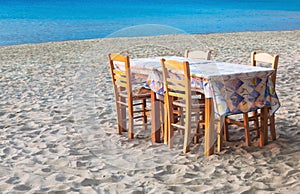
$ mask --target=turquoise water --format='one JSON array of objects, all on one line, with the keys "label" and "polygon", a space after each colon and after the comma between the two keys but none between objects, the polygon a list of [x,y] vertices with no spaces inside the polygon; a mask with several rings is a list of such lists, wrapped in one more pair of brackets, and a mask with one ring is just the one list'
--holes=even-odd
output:
[{"label": "turquoise water", "polygon": [[[155,0],[150,1],[126,0],[113,0],[107,1],[91,0],[0,0],[0,45],[9,45],[55,41],[100,38],[106,37],[119,30],[137,25],[152,24],[164,25],[179,29],[189,34],[198,33],[233,32],[240,31],[288,30],[300,29],[300,0],[261,0],[243,1],[231,0],[227,1],[221,0],[210,1],[198,0],[183,1],[175,0],[171,1]],[[145,31],[147,31],[146,35],[155,35],[167,33],[172,33],[172,30],[167,32],[156,30],[149,31],[149,28],[145,28],[133,35],[145,35]],[[123,33],[122,36],[130,36],[130,34]]]}]

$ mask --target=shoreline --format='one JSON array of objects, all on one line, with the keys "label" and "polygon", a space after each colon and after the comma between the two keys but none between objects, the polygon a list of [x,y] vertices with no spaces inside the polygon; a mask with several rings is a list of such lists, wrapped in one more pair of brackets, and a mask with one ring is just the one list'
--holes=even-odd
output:
[{"label": "shoreline", "polygon": [[[104,192],[111,193],[202,193],[253,193],[257,192],[278,193],[292,193],[300,189],[299,179],[300,159],[300,134],[299,130],[300,106],[300,80],[300,30],[287,31],[247,32],[186,35],[170,35],[154,37],[138,37],[111,39],[96,39],[30,44],[0,47],[0,171],[0,192],[9,193],[19,192],[34,193],[61,192],[66,193],[71,192],[94,193]],[[171,150],[165,144],[151,143],[150,130],[144,131],[136,130],[136,138],[128,141],[126,132],[121,136],[117,134],[116,114],[107,54],[111,52],[121,52],[132,57],[139,57],[169,55],[183,55],[185,49],[213,50],[212,59],[220,61],[245,64],[250,64],[250,55],[251,51],[279,54],[279,63],[276,91],[282,105],[276,113],[276,126],[277,140],[261,148],[257,146],[258,138],[251,132],[253,144],[249,147],[244,146],[244,129],[231,127],[229,132],[232,141],[225,142],[224,150],[209,157],[203,157],[203,142],[191,147],[189,154],[182,154],[182,144],[177,144]]]},{"label": "shoreline", "polygon": [[258,31],[246,31],[228,32],[220,32],[202,33],[197,33],[187,34],[189,33],[183,34],[167,34],[163,35],[145,36],[141,36],[123,37],[111,37],[95,38],[81,39],[67,40],[53,41],[45,42],[29,43],[10,45],[0,45],[0,49],[2,47],[23,46],[22,45],[43,44],[60,43],[69,42],[88,41],[94,41],[106,39],[114,39],[118,38],[122,39],[131,38],[136,38],[155,37],[165,36],[184,35],[189,35],[193,36],[202,35],[221,34],[230,34],[249,33],[257,33],[270,32],[268,33],[275,32],[299,32],[300,30],[300,29],[295,29],[293,30],[276,30]]}]

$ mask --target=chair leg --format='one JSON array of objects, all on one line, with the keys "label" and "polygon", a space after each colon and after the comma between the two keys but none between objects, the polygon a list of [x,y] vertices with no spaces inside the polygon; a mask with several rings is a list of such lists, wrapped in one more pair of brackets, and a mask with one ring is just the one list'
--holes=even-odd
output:
[{"label": "chair leg", "polygon": [[261,122],[260,127],[261,125],[260,130],[260,145],[261,147],[268,144],[268,109],[265,105],[261,110],[260,121]]},{"label": "chair leg", "polygon": [[195,144],[199,143],[199,138],[200,130],[200,126],[198,123],[196,130],[196,132],[193,138],[194,145]]},{"label": "chair leg", "polygon": [[183,152],[185,153],[189,152],[190,148],[190,142],[191,126],[191,112],[186,111],[185,122],[184,139],[184,143]]},{"label": "chair leg", "polygon": [[143,99],[142,102],[142,111],[143,109],[142,116],[142,121],[144,125],[143,126],[144,130],[147,130],[147,122],[146,107],[146,99]]},{"label": "chair leg", "polygon": [[164,118],[165,116],[164,122],[165,120],[163,128],[164,132],[164,144],[168,144],[169,140],[169,132],[168,128],[169,130],[168,126],[169,128],[168,121],[168,116],[166,113],[165,115]]},{"label": "chair leg", "polygon": [[167,99],[167,103],[165,104],[167,112],[167,121],[168,119],[167,123],[168,137],[168,142],[169,148],[172,148],[174,143],[174,138],[173,140],[174,134],[174,129],[172,125],[172,123],[174,123],[173,109],[171,105],[172,104],[172,100],[171,97],[169,98],[165,98]]},{"label": "chair leg", "polygon": [[223,146],[223,137],[225,126],[224,128],[225,117],[223,116],[221,116],[219,121],[218,122],[217,127],[218,125],[218,143],[217,141],[218,149],[217,147],[219,153],[220,151],[221,153]]},{"label": "chair leg", "polygon": [[276,136],[275,125],[275,115],[274,113],[271,117],[270,119],[269,117],[270,123],[270,131],[272,140],[276,140]]},{"label": "chair leg", "polygon": [[228,117],[225,117],[224,124],[224,139],[225,141],[229,141],[229,133],[228,131],[229,125],[227,121],[226,122],[227,118]]},{"label": "chair leg", "polygon": [[196,134],[194,136],[194,144],[200,143],[199,142],[200,128],[200,115],[201,114],[197,113],[195,114],[195,118],[197,122]]},{"label": "chair leg", "polygon": [[119,135],[121,135],[123,130],[122,121],[123,123],[122,113],[121,106],[117,103],[116,107],[117,113],[117,117],[118,127],[118,131]]},{"label": "chair leg", "polygon": [[180,116],[179,121],[180,125],[184,125],[184,119],[183,112],[183,108],[181,107],[179,107],[179,110],[178,110],[180,114]]},{"label": "chair leg", "polygon": [[259,134],[259,127],[258,112],[256,111],[252,111],[252,117],[254,117],[254,126],[255,134],[258,138]]},{"label": "chair leg", "polygon": [[[170,127],[169,123],[168,113],[169,115],[169,113],[167,108],[165,104],[164,105],[164,123],[163,127],[164,135],[164,144],[168,144],[169,140],[169,125]],[[166,101],[165,99],[165,103],[167,103]]]},{"label": "chair leg", "polygon": [[165,134],[164,127],[165,126],[164,123],[165,119],[164,121],[164,105],[160,100],[159,102],[159,110],[160,124],[161,133],[161,137],[165,138]]},{"label": "chair leg", "polygon": [[[126,128],[127,123],[126,120],[126,107],[121,105],[122,104],[116,103],[117,114],[118,126],[118,132],[121,136],[122,132],[126,132],[127,130],[126,131],[127,126]],[[124,102],[127,100],[124,98],[120,97],[120,101]]]},{"label": "chair leg", "polygon": [[[172,127],[169,120],[168,125],[168,142],[169,148],[172,148],[174,143],[174,138],[173,140],[174,135],[174,131],[173,126]],[[168,115],[168,118],[170,121],[169,117]]]},{"label": "chair leg", "polygon": [[217,144],[218,148],[217,146],[218,152],[221,152],[222,150],[223,144],[223,140],[222,142],[223,138],[223,131],[224,127],[221,126],[220,121],[218,124],[218,138],[217,142],[218,140]]},{"label": "chair leg", "polygon": [[246,146],[250,146],[250,137],[249,124],[248,117],[248,113],[244,113],[243,116],[244,121],[245,137],[245,144]]},{"label": "chair leg", "polygon": [[133,127],[133,115],[134,117],[133,112],[133,108],[134,107],[130,106],[128,108],[129,115],[128,116],[128,137],[129,139],[133,139],[134,138]]}]

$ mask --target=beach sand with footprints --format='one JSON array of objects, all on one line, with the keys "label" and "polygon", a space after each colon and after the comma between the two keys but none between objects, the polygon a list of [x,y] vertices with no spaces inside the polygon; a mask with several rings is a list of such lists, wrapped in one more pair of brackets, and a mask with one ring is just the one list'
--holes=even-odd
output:
[{"label": "beach sand with footprints", "polygon": [[[300,133],[299,129],[300,107],[300,31],[276,31],[272,32],[252,32],[196,35],[170,35],[151,37],[111,38],[9,46],[0,46],[0,193],[46,193],[50,192],[73,193],[241,193],[296,193],[300,191]],[[162,143],[152,143],[150,130],[144,131],[136,130],[136,139],[128,140],[126,133],[118,136],[114,97],[107,55],[115,51],[134,57],[177,55],[183,56],[185,49],[213,50],[212,60],[250,65],[250,52],[255,51],[279,55],[279,65],[277,77],[277,92],[282,106],[276,113],[276,124],[277,140],[263,147],[258,146],[258,140],[252,133],[253,145],[249,147],[244,146],[244,132],[242,128],[231,128],[230,132],[231,142],[225,142],[224,150],[209,157],[203,156],[203,140],[199,145],[193,146],[191,152],[182,154],[182,144],[176,144],[172,150]]]}]

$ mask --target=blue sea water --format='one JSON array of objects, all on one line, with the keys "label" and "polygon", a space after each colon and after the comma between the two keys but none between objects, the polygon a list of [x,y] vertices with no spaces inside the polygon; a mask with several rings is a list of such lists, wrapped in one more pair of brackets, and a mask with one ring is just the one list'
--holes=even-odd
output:
[{"label": "blue sea water", "polygon": [[[184,32],[192,34],[197,33],[232,32],[243,31],[256,31],[291,30],[300,29],[300,0],[188,0],[184,1],[180,0],[153,0],[149,1],[133,0],[20,0],[0,0],[0,45],[11,45],[55,41],[84,39],[99,38],[107,37],[116,34],[123,36],[156,35],[167,33],[175,33]],[[168,26],[170,30],[151,30],[151,25],[136,31],[134,34],[126,33],[115,33],[125,28],[126,29],[139,25],[140,26],[147,24],[157,24],[161,26]]]}]

